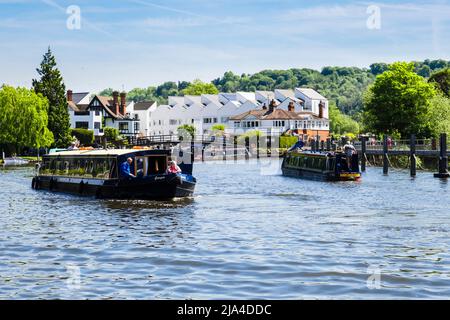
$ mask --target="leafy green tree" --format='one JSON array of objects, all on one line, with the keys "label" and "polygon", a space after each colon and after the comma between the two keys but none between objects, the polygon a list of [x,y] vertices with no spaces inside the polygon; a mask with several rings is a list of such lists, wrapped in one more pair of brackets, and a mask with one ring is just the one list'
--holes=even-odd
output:
[{"label": "leafy green tree", "polygon": [[0,144],[10,145],[17,153],[24,147],[38,148],[50,146],[54,142],[53,135],[47,128],[48,122],[48,101],[41,94],[37,94],[32,90],[21,88],[15,88],[4,85],[0,90]]},{"label": "leafy green tree", "polygon": [[92,145],[94,141],[94,134],[93,130],[84,129],[80,128],[75,128],[77,129],[71,129],[71,135],[77,138],[81,145],[86,146]]},{"label": "leafy green tree", "polygon": [[181,92],[185,95],[192,95],[213,94],[218,94],[219,92],[217,88],[211,83],[205,83],[201,81],[198,79],[196,79],[185,89]]},{"label": "leafy green tree", "polygon": [[195,126],[186,124],[184,125],[182,125],[177,128],[178,134],[180,136],[184,137],[188,136],[193,137],[195,136],[196,130]]},{"label": "leafy green tree", "polygon": [[158,101],[158,97],[156,95],[156,89],[157,88],[149,86],[151,87],[143,88],[135,88],[128,92],[127,97],[128,100],[136,102],[151,101]]},{"label": "leafy green tree", "polygon": [[174,82],[166,82],[156,88],[156,95],[161,98],[166,99],[169,97],[167,96],[174,96],[179,94],[179,92],[177,84]]},{"label": "leafy green tree", "polygon": [[120,136],[119,130],[116,128],[109,127],[105,127],[104,130],[104,137],[110,142],[114,142],[119,140]]},{"label": "leafy green tree", "polygon": [[425,81],[425,79],[415,73],[413,63],[399,62],[391,64],[388,70],[377,77],[375,83],[369,88],[365,98],[365,118],[370,129],[377,133],[384,133],[391,134],[396,131],[400,133],[402,137],[407,137],[411,134],[416,134],[423,137],[429,135],[430,131],[427,116],[430,105],[430,99],[434,97],[435,91],[433,86]]},{"label": "leafy green tree", "polygon": [[360,131],[360,125],[354,120],[349,116],[344,114],[338,109],[334,103],[329,103],[329,109],[330,127],[331,133],[339,135],[345,135],[352,134],[357,135]]},{"label": "leafy green tree", "polygon": [[447,97],[441,94],[438,94],[431,100],[429,112],[428,119],[430,126],[432,136],[437,138],[442,133],[446,133],[450,136],[450,98]]},{"label": "leafy green tree", "polygon": [[41,94],[48,99],[49,104],[48,115],[48,128],[53,133],[56,147],[67,147],[71,141],[70,132],[70,120],[67,106],[65,86],[60,72],[56,66],[56,61],[49,47],[47,52],[44,55],[41,63],[40,68],[36,69],[40,77],[40,80],[33,79],[32,83],[34,91]]},{"label": "leafy green tree", "polygon": [[431,77],[430,76],[432,71],[431,68],[427,65],[420,66],[422,67],[417,68],[416,73],[421,76],[425,78]]},{"label": "leafy green tree", "polygon": [[434,83],[437,85],[438,89],[444,93],[447,97],[450,97],[450,68],[446,68],[446,69],[439,71],[435,73],[430,77],[429,82]]},{"label": "leafy green tree", "polygon": [[225,131],[226,126],[223,124],[216,124],[211,127],[212,134],[213,133],[215,135],[223,135]]},{"label": "leafy green tree", "polygon": [[111,97],[113,96],[113,92],[116,91],[112,88],[108,88],[103,90],[99,93],[99,96]]},{"label": "leafy green tree", "polygon": [[371,73],[376,76],[377,75],[381,74],[388,70],[388,64],[384,63],[375,63],[371,65],[370,64]]}]

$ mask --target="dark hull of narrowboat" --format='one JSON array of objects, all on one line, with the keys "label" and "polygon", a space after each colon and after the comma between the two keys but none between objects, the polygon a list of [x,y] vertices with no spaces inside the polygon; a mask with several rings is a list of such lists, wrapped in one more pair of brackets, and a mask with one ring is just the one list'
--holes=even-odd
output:
[{"label": "dark hull of narrowboat", "polygon": [[59,176],[38,176],[32,179],[32,188],[38,190],[48,190],[54,192],[60,192],[89,197],[95,197],[101,199],[125,199],[148,200],[159,200],[188,197],[192,197],[195,189],[195,178],[190,177],[190,181],[183,179],[179,176],[175,175],[163,175],[154,177],[104,180],[101,179],[71,178]]},{"label": "dark hull of narrowboat", "polygon": [[358,181],[361,177],[360,173],[356,173],[354,172],[350,173],[346,173],[336,174],[335,172],[327,171],[311,170],[303,168],[286,167],[283,162],[282,171],[283,176],[319,181]]}]

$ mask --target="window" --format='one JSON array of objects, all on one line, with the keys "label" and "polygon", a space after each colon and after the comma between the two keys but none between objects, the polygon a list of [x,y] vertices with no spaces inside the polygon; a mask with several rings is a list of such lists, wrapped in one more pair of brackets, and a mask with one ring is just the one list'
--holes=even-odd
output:
[{"label": "window", "polygon": [[88,111],[75,111],[74,114],[76,116],[89,116],[90,114],[90,112]]},{"label": "window", "polygon": [[99,122],[95,122],[94,125],[94,129],[100,129],[101,127],[101,123]]},{"label": "window", "polygon": [[95,113],[96,116],[100,116],[100,111],[98,110],[96,110]]},{"label": "window", "polygon": [[127,131],[129,130],[128,126],[128,122],[120,122],[119,125],[119,131]]},{"label": "window", "polygon": [[177,120],[171,119],[169,121],[170,126],[171,125],[177,125]]},{"label": "window", "polygon": [[89,122],[76,122],[75,125],[76,128],[79,129],[88,129],[89,127]]},{"label": "window", "polygon": [[239,121],[235,121],[234,123],[234,127],[239,128],[240,126],[240,122]]}]

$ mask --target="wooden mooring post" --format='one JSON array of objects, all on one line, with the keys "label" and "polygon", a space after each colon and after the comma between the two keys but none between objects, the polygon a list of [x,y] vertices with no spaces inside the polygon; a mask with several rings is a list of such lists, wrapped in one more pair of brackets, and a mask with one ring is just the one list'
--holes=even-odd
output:
[{"label": "wooden mooring post", "polygon": [[236,136],[234,136],[234,161],[237,161],[238,159],[238,149],[237,151],[238,143],[238,137]]},{"label": "wooden mooring post", "polygon": [[272,152],[271,148],[272,144],[272,136],[270,135],[269,134],[266,138],[267,144],[266,142],[267,146],[267,157],[271,157]]},{"label": "wooden mooring post", "polygon": [[326,151],[329,151],[327,152],[331,151],[331,138],[328,137],[326,141]]},{"label": "wooden mooring post", "polygon": [[361,138],[361,171],[364,172],[366,171],[366,167],[367,149],[367,137],[363,136]]},{"label": "wooden mooring post", "polygon": [[250,146],[250,139],[249,137],[245,137],[245,150],[246,148],[245,155],[245,160],[249,160]]},{"label": "wooden mooring post", "polygon": [[226,137],[227,136],[223,135],[223,161],[226,161],[227,159],[227,142]]},{"label": "wooden mooring post", "polygon": [[411,177],[415,177],[416,175],[417,168],[416,153],[416,137],[413,133],[410,138],[410,173]]},{"label": "wooden mooring post", "polygon": [[195,158],[195,142],[193,137],[191,140],[190,150],[191,152],[191,164],[194,164]]},{"label": "wooden mooring post", "polygon": [[389,171],[389,167],[388,152],[388,136],[386,135],[384,135],[383,140],[383,174],[387,175]]},{"label": "wooden mooring post", "polygon": [[440,135],[440,145],[439,166],[439,172],[436,174],[434,174],[434,177],[439,178],[448,178],[450,177],[450,173],[448,171],[448,167],[447,146],[447,136],[445,133]]},{"label": "wooden mooring post", "polygon": [[257,159],[260,159],[260,149],[259,151],[260,145],[260,136],[258,135],[256,135],[256,155]]}]

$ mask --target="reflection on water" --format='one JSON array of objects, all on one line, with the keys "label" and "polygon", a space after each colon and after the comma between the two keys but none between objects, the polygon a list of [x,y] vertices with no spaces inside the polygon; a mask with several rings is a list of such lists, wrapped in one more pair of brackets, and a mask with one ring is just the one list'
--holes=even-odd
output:
[{"label": "reflection on water", "polygon": [[[16,168],[0,169],[3,191],[0,195],[0,298],[94,299],[151,298],[276,298],[447,298],[450,293],[450,268],[448,248],[450,244],[449,185],[432,177],[431,173],[421,173],[413,180],[405,172],[395,171],[384,177],[379,169],[370,169],[359,183],[327,183],[285,178],[276,173],[276,165],[239,162],[196,164],[195,172],[198,182],[195,198],[164,202],[99,200],[32,190],[30,186],[33,168]],[[367,278],[379,279],[379,289],[371,289]]]}]

